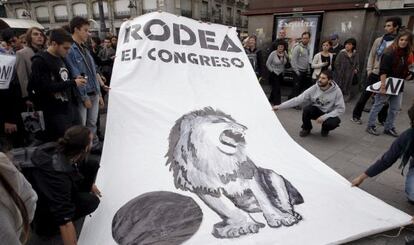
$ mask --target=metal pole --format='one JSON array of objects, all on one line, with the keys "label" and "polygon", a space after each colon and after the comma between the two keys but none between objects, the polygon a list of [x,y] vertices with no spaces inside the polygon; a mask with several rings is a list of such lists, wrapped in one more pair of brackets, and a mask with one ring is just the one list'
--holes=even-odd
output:
[{"label": "metal pole", "polygon": [[98,0],[99,19],[100,21],[100,38],[103,40],[105,38],[106,34],[106,29],[105,18],[104,13],[103,4],[102,0]]}]

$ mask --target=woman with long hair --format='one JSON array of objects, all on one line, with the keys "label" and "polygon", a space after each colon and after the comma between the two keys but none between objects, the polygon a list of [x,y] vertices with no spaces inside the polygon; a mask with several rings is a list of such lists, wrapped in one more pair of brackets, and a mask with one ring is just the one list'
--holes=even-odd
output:
[{"label": "woman with long hair", "polygon": [[380,135],[375,126],[378,113],[379,113],[387,101],[389,104],[388,114],[384,126],[384,134],[386,134],[394,137],[398,137],[398,133],[395,128],[394,122],[401,105],[404,86],[404,82],[397,95],[386,95],[386,80],[390,77],[409,80],[411,77],[409,70],[409,62],[408,60],[412,51],[412,34],[408,32],[401,32],[394,40],[392,44],[386,49],[382,57],[380,65],[380,77],[381,85],[380,92],[375,95],[375,102],[370,112],[368,124],[366,131],[370,134],[375,135]]},{"label": "woman with long hair", "polygon": [[25,178],[16,168],[7,157],[5,154],[0,152],[0,238],[1,244],[14,245],[19,245],[24,244],[28,241],[30,232],[30,223],[33,219],[36,206],[37,196],[31,186]]},{"label": "woman with long hair", "polygon": [[92,145],[93,135],[90,129],[84,126],[74,126],[65,131],[64,137],[60,138],[57,144],[51,145],[46,147],[36,149],[31,158],[34,167],[31,173],[31,181],[35,190],[39,196],[39,200],[34,221],[34,228],[36,233],[42,236],[52,236],[60,232],[64,244],[75,244],[77,239],[76,231],[73,222],[91,213],[98,207],[100,192],[94,183],[97,172],[99,168],[99,159],[93,159],[89,154]]}]

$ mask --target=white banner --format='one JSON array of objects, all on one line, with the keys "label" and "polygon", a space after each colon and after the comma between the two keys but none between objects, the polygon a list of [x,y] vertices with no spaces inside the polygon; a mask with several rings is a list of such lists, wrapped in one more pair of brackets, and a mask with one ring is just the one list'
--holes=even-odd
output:
[{"label": "white banner", "polygon": [[221,25],[203,23],[171,14],[154,12],[123,23],[120,32],[110,95],[105,143],[97,184],[103,193],[100,206],[91,218],[87,218],[80,237],[80,244],[198,244],[328,244],[348,241],[410,223],[411,217],[357,188],[352,188],[349,182],[301,147],[291,139],[275,116],[256,78],[234,28]]},{"label": "white banner", "polygon": [[10,55],[0,54],[0,89],[8,89],[9,87],[10,82],[12,78],[15,64],[15,56]]},{"label": "white banner", "polygon": [[[386,94],[391,95],[398,95],[399,92],[404,82],[404,79],[389,77],[388,77],[385,82],[385,84]],[[370,91],[376,93],[380,93],[381,81],[378,82],[371,85],[366,88],[366,91]]]}]

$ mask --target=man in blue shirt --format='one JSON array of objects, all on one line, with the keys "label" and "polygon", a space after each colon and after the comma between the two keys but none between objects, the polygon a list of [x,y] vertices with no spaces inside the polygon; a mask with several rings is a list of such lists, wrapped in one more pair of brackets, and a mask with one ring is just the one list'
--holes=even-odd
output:
[{"label": "man in blue shirt", "polygon": [[98,142],[96,135],[98,114],[100,105],[102,106],[104,102],[103,101],[100,90],[100,85],[98,81],[95,63],[89,51],[85,45],[90,35],[89,29],[90,25],[87,19],[77,16],[70,21],[70,30],[74,41],[65,60],[68,65],[70,72],[74,78],[84,77],[87,81],[86,85],[78,88],[81,100],[78,107],[79,112],[82,124],[90,128],[94,135],[94,147]]}]

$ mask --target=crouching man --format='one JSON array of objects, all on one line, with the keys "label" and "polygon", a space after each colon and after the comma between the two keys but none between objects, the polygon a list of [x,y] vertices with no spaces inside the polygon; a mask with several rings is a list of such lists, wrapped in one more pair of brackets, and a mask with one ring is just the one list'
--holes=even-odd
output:
[{"label": "crouching man", "polygon": [[64,245],[72,245],[77,244],[77,234],[73,222],[95,211],[100,202],[100,192],[94,183],[97,172],[99,168],[99,158],[93,159],[93,156],[88,154],[92,145],[93,135],[91,131],[86,127],[82,126],[73,126],[66,131],[64,137],[60,138],[57,143],[47,143],[38,147],[33,153],[31,160],[34,166],[29,173],[29,180],[33,186],[39,197],[38,204],[34,220],[34,229],[37,234],[43,236],[52,236],[60,232]]},{"label": "crouching man", "polygon": [[326,70],[320,73],[317,83],[312,86],[298,96],[291,99],[279,105],[273,106],[273,110],[276,111],[280,109],[285,109],[297,106],[303,104],[305,105],[302,116],[302,129],[300,132],[300,137],[305,137],[310,134],[312,127],[311,120],[316,120],[316,122],[322,125],[321,135],[325,137],[330,133],[328,132],[338,127],[341,121],[338,117],[345,112],[345,104],[343,99],[343,95],[339,87],[332,79],[332,71]]}]

